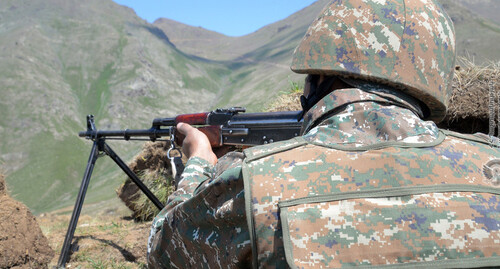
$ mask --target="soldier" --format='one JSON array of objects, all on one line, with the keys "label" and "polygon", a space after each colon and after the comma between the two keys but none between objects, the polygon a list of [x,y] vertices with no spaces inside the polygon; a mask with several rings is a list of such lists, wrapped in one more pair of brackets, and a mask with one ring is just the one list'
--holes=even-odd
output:
[{"label": "soldier", "polygon": [[177,191],[169,197],[168,205],[155,219],[150,240],[149,265],[160,267],[272,267],[325,268],[358,265],[383,265],[421,267],[471,267],[500,265],[500,186],[499,173],[489,169],[500,163],[500,150],[491,146],[480,136],[459,134],[438,129],[433,121],[440,121],[445,115],[455,59],[455,38],[452,22],[439,4],[431,0],[346,0],[330,2],[312,24],[294,53],[291,70],[307,75],[304,92],[301,101],[304,111],[303,135],[295,139],[247,149],[242,154],[232,153],[218,160],[203,134],[187,124],[177,125],[179,131],[187,135],[182,148],[190,158]]}]

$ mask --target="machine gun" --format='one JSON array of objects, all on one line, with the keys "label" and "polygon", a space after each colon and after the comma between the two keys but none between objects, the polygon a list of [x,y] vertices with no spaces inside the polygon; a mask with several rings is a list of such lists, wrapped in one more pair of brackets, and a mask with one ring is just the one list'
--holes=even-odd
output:
[{"label": "machine gun", "polygon": [[127,140],[158,141],[165,137],[170,137],[171,147],[167,155],[171,159],[171,151],[176,149],[175,144],[182,145],[183,138],[176,130],[177,123],[183,122],[192,125],[207,135],[212,148],[227,146],[241,146],[246,147],[265,144],[290,139],[299,135],[301,128],[301,111],[270,112],[260,113],[244,113],[245,109],[239,106],[227,109],[217,109],[211,112],[179,115],[172,118],[155,118],[150,129],[100,130],[96,129],[93,115],[87,115],[87,130],[79,132],[79,136],[94,141],[69,225],[58,262],[57,268],[64,268],[68,258],[71,245],[93,169],[98,157],[103,153],[111,158],[129,177],[160,211],[164,206],[139,178],[111,148],[105,140]]}]

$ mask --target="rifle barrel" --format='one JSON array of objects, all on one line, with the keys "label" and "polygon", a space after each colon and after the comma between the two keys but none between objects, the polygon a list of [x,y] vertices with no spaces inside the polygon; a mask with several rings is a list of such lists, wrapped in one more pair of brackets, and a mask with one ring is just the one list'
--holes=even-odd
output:
[{"label": "rifle barrel", "polygon": [[168,136],[170,136],[170,129],[151,128],[149,129],[136,129],[114,130],[105,130],[89,131],[85,131],[79,132],[79,137],[85,137],[89,139],[107,137],[122,137],[126,140],[131,137],[139,137],[158,138]]}]

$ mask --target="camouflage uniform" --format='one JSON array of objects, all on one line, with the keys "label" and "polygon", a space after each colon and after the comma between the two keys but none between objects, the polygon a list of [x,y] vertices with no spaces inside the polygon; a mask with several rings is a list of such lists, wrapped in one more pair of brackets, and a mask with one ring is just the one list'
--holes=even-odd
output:
[{"label": "camouflage uniform", "polygon": [[[500,150],[487,145],[487,141],[471,135],[467,136],[441,131],[431,121],[423,121],[409,110],[392,104],[380,93],[380,86],[365,84],[363,90],[357,88],[337,90],[325,97],[305,115],[304,127],[307,133],[299,138],[244,150],[244,160],[239,157],[219,161],[216,169],[200,158],[190,158],[178,190],[170,198],[167,206],[154,221],[152,248],[149,261],[152,266],[228,268],[242,267],[251,261],[263,267],[286,267],[287,263],[291,266],[316,268],[358,264],[388,264],[424,262],[428,265],[466,266],[468,262],[477,265],[500,264],[500,227],[499,182],[483,176],[482,167],[491,160],[500,158]],[[337,112],[320,122],[316,122],[333,111]]]},{"label": "camouflage uniform", "polygon": [[243,169],[247,207],[247,215],[253,244],[254,262],[263,267],[285,267],[285,257],[289,267],[308,268],[332,268],[351,265],[385,265],[406,263],[406,266],[439,266],[448,267],[491,266],[500,264],[500,181],[483,175],[483,167],[489,162],[500,158],[500,150],[489,146],[487,141],[471,135],[467,136],[440,130],[431,122],[422,121],[409,110],[391,105],[384,105],[382,97],[355,89],[344,89],[333,93],[323,99],[306,116],[305,126],[347,103],[346,108],[325,120],[302,137],[261,148],[247,149]]},{"label": "camouflage uniform", "polygon": [[154,220],[148,247],[148,262],[150,267],[159,268],[234,268],[249,267],[251,255],[251,248],[245,214],[243,183],[241,176],[241,154],[231,153],[220,159],[215,168],[205,160],[195,157],[188,160],[177,190],[169,198],[166,206]]},{"label": "camouflage uniform", "polygon": [[337,76],[352,88],[337,89],[325,96],[310,108],[304,117],[303,135],[294,139],[248,149],[241,156],[234,154],[221,159],[215,168],[200,158],[190,158],[177,191],[169,198],[168,205],[154,220],[150,240],[149,265],[157,267],[232,268],[249,266],[260,267],[325,268],[355,265],[401,267],[471,267],[500,265],[500,149],[488,146],[488,140],[476,135],[465,135],[439,130],[433,122],[422,120],[418,115],[437,121],[445,115],[455,55],[453,24],[433,0],[337,0],[330,3],[311,26],[293,55],[292,70],[298,73]]}]

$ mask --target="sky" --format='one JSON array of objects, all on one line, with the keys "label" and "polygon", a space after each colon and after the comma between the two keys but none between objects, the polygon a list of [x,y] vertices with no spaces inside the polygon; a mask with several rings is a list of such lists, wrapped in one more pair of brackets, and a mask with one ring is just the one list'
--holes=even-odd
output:
[{"label": "sky", "polygon": [[198,26],[230,36],[241,36],[254,32],[262,27],[285,18],[292,14],[313,3],[316,0],[203,0],[114,0],[116,3],[130,7],[135,11],[138,16],[151,23],[160,17],[167,18],[193,26]]}]

